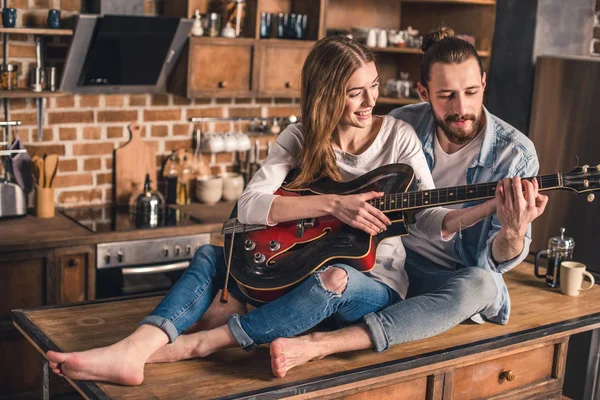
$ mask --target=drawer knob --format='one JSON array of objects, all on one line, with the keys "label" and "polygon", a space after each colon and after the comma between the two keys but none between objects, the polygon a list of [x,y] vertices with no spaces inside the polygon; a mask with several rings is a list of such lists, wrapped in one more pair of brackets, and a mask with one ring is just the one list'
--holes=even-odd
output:
[{"label": "drawer knob", "polygon": [[503,370],[501,374],[501,377],[507,381],[510,382],[514,380],[515,379],[515,375],[512,370]]},{"label": "drawer knob", "polygon": [[285,87],[289,89],[290,88],[292,87],[291,81],[290,83],[289,81],[285,83]]},{"label": "drawer knob", "polygon": [[218,83],[218,87],[221,88],[226,88],[228,84],[227,81],[221,81]]},{"label": "drawer knob", "polygon": [[80,260],[75,258],[71,259],[69,259],[68,263],[67,261],[67,265],[69,268],[78,267],[80,264]]}]

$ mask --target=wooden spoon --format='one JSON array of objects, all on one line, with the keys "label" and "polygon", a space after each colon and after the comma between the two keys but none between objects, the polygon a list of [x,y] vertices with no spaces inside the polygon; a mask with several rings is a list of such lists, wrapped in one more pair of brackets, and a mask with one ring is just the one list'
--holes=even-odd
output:
[{"label": "wooden spoon", "polygon": [[44,161],[44,172],[46,187],[52,187],[53,181],[57,171],[58,165],[58,155],[54,154],[49,154]]},{"label": "wooden spoon", "polygon": [[44,187],[45,183],[44,178],[44,160],[38,156],[34,155],[31,160],[34,167],[34,175],[38,187]]}]

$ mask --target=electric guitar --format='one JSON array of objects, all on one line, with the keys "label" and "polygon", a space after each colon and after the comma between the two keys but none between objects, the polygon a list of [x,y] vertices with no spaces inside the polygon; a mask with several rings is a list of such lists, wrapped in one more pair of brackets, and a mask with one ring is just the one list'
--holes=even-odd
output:
[{"label": "electric guitar", "polygon": [[[347,195],[375,191],[385,193],[384,197],[368,200],[371,205],[385,213],[393,223],[385,232],[373,235],[347,225],[333,216],[305,219],[280,223],[275,226],[253,225],[242,225],[236,220],[237,206],[223,228],[225,239],[225,260],[230,269],[230,274],[244,293],[251,298],[263,302],[272,301],[283,295],[325,264],[344,263],[364,272],[370,271],[375,265],[377,245],[383,240],[393,236],[407,235],[407,223],[411,223],[415,213],[425,208],[489,199],[495,196],[497,182],[484,183],[420,191],[407,191],[414,179],[414,172],[410,166],[403,164],[390,164],[371,171],[354,180],[343,183],[322,179],[301,190],[290,190],[283,186],[275,194],[291,196],[327,194]],[[577,167],[569,172],[538,176],[539,190],[566,189],[579,193],[600,190],[600,165]],[[592,201],[595,194],[590,193],[587,200]]]}]

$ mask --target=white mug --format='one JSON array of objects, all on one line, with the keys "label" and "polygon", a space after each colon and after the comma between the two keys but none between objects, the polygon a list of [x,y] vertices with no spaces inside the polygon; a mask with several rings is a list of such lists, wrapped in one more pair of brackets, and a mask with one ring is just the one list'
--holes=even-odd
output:
[{"label": "white mug", "polygon": [[[591,289],[595,283],[595,279],[590,273],[585,270],[586,266],[581,263],[570,261],[563,261],[560,266],[560,289],[562,293],[571,296],[578,296],[580,291],[585,291]],[[584,280],[584,276],[590,280],[589,286],[584,288],[582,286]]]}]

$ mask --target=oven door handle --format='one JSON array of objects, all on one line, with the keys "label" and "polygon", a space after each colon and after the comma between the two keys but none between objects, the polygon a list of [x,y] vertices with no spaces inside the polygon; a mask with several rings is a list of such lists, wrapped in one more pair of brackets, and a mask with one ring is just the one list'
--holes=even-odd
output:
[{"label": "oven door handle", "polygon": [[190,262],[188,261],[187,261],[157,266],[146,267],[142,267],[122,268],[122,275],[143,275],[173,271],[181,270],[187,268]]}]

